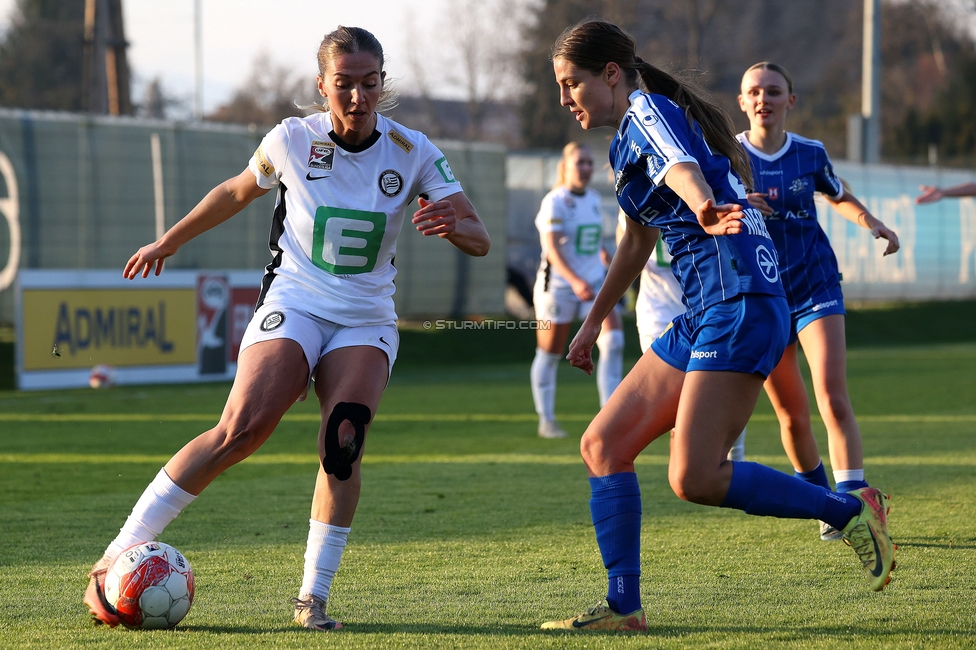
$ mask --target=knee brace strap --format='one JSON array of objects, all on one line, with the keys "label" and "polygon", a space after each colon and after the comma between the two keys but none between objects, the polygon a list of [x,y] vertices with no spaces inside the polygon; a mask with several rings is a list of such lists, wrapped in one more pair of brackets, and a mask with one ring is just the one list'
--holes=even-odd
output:
[{"label": "knee brace strap", "polygon": [[[365,428],[371,419],[371,411],[367,406],[357,403],[338,402],[335,407],[327,423],[325,435],[325,455],[322,459],[322,465],[325,472],[334,475],[339,481],[345,481],[351,476],[353,463],[357,460],[364,441]],[[338,434],[340,425],[345,421],[349,421],[355,429],[355,437],[346,447],[340,447]]]}]

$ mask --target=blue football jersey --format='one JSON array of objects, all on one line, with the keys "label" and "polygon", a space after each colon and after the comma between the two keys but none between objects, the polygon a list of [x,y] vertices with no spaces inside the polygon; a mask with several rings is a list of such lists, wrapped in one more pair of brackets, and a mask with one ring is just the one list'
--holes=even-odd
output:
[{"label": "blue football jersey", "polygon": [[[692,314],[742,293],[784,295],[779,276],[776,248],[769,236],[761,213],[748,206],[740,179],[732,170],[728,159],[707,146],[698,123],[690,123],[683,109],[664,96],[636,91],[630,96],[631,106],[619,127],[610,149],[610,160],[615,173],[615,189],[620,207],[632,219],[642,224],[659,228],[672,257],[672,269],[682,289],[684,303]],[[714,236],[707,234],[698,222],[693,208],[685,204],[664,182],[664,177],[675,163],[697,163],[718,203],[738,203],[744,207],[743,232],[737,235]]]},{"label": "blue football jersey", "polygon": [[782,278],[791,313],[808,307],[820,289],[840,282],[837,261],[826,234],[818,222],[814,197],[815,191],[838,200],[844,193],[843,185],[834,172],[830,160],[822,143],[787,132],[785,145],[775,154],[765,154],[749,143],[744,133],[738,135],[752,162],[756,192],[767,193],[766,201],[774,211],[772,215],[765,217],[767,229],[777,248]]}]

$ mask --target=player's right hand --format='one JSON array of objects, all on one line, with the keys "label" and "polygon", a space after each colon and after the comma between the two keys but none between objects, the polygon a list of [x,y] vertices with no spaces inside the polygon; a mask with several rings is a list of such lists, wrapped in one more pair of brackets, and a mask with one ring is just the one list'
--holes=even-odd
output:
[{"label": "player's right hand", "polygon": [[581,369],[589,375],[594,371],[594,364],[592,358],[592,349],[600,333],[602,324],[598,322],[594,325],[587,318],[582,325],[570,344],[567,358],[573,366]]},{"label": "player's right hand", "polygon": [[742,206],[737,204],[715,204],[712,199],[708,199],[701,204],[695,210],[698,222],[708,235],[731,235],[743,232],[742,220],[744,215]]},{"label": "player's right hand", "polygon": [[595,295],[590,285],[586,281],[577,278],[577,279],[570,282],[574,294],[582,301],[586,302],[594,299]]},{"label": "player's right hand", "polygon": [[177,251],[164,248],[158,241],[142,247],[129,259],[124,268],[123,275],[126,279],[134,279],[138,274],[146,279],[155,265],[155,275],[159,276],[163,270],[164,260],[172,255]]}]

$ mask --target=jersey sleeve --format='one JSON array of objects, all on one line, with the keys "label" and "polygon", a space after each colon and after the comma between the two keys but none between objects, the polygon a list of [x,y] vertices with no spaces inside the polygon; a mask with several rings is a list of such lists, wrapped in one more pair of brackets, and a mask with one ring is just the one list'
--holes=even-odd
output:
[{"label": "jersey sleeve", "polygon": [[564,215],[560,209],[559,204],[554,193],[551,192],[543,198],[535,220],[535,224],[540,234],[551,232],[563,232],[564,228]]},{"label": "jersey sleeve", "polygon": [[646,161],[646,174],[656,188],[660,186],[669,170],[676,164],[684,162],[699,164],[692,152],[688,122],[683,112],[675,106],[673,111],[670,106],[659,107],[648,98],[644,101],[637,102],[633,108],[635,115],[628,130],[633,143],[640,149],[640,155]]},{"label": "jersey sleeve", "polygon": [[258,186],[264,189],[271,189],[279,184],[287,154],[289,141],[288,132],[284,124],[278,124],[263,138],[261,143],[252,156],[248,164],[248,168],[255,176]]},{"label": "jersey sleeve", "polygon": [[432,202],[441,200],[449,196],[463,191],[461,185],[454,176],[447,159],[435,145],[425,138],[423,138],[422,150],[424,155],[417,186],[416,194],[423,194]]},{"label": "jersey sleeve", "polygon": [[815,189],[833,200],[841,199],[845,191],[843,184],[840,179],[835,173],[830,160],[825,151],[818,157],[818,165],[817,169],[814,173],[815,185]]}]

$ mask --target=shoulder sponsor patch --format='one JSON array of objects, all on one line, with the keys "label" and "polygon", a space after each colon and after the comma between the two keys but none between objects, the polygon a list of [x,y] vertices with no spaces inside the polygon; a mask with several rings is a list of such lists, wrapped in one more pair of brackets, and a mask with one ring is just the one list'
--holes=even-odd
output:
[{"label": "shoulder sponsor patch", "polygon": [[269,178],[275,171],[274,167],[266,158],[260,145],[254,154],[258,169],[265,178]]},{"label": "shoulder sponsor patch", "polygon": [[396,131],[391,129],[388,133],[389,138],[402,149],[409,154],[415,146]]},{"label": "shoulder sponsor patch", "polygon": [[446,159],[446,157],[442,157],[434,163],[436,167],[446,182],[451,183],[457,182],[449,164]]},{"label": "shoulder sponsor patch", "polygon": [[335,143],[328,141],[323,141],[313,140],[311,144],[309,157],[307,165],[310,168],[328,171],[333,169],[333,165],[335,152]]}]

